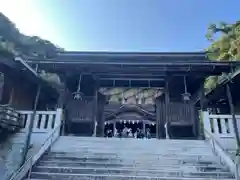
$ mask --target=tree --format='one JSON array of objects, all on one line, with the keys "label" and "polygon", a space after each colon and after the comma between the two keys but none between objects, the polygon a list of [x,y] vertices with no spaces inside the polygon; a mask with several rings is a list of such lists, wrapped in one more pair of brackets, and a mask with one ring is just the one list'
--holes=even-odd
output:
[{"label": "tree", "polygon": [[[6,55],[29,57],[40,57],[43,59],[48,58],[52,58],[56,56],[58,52],[63,51],[63,50],[47,40],[45,40],[37,36],[27,36],[19,32],[19,31],[16,27],[4,14],[0,13],[0,49],[1,55]],[[54,80],[59,84],[59,76],[57,79],[58,74],[41,73],[41,77],[50,82]]]},{"label": "tree", "polygon": [[[206,49],[207,54],[208,54],[210,59],[214,58],[216,58],[212,60],[219,60],[217,61],[226,60],[230,60],[234,61],[236,60],[240,60],[240,21],[235,22],[237,23],[231,24],[221,23],[220,22],[218,26],[215,24],[211,24],[208,29],[206,36],[208,40],[212,42],[211,46]],[[220,33],[220,37],[218,39],[214,39],[213,36],[214,35],[218,33]]]},{"label": "tree", "polygon": [[[237,21],[237,22],[233,24],[229,24],[222,22],[218,24],[219,25],[213,24],[209,25],[206,37],[211,43],[211,45],[206,49],[205,50],[210,60],[223,61],[240,61],[240,21]],[[227,78],[228,76],[227,74],[223,74],[223,75],[219,77],[220,76],[211,77],[207,78],[205,82],[205,88],[206,90],[210,90],[214,89],[217,84],[218,81],[224,77]],[[216,39],[213,35],[217,35]]]}]

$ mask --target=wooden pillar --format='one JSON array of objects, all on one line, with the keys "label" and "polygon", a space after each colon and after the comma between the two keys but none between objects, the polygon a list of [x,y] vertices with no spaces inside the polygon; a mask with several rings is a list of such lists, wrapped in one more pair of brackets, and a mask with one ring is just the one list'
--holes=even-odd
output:
[{"label": "wooden pillar", "polygon": [[93,135],[91,136],[96,137],[97,133],[98,118],[98,94],[99,88],[98,81],[96,81],[95,88],[94,103],[94,120],[93,124],[94,122],[93,126],[94,124]]},{"label": "wooden pillar", "polygon": [[115,136],[116,132],[116,122],[114,122],[113,125],[113,136]]},{"label": "wooden pillar", "polygon": [[2,89],[2,95],[1,104],[7,104],[9,103],[10,95],[12,87],[12,79],[10,77],[10,72],[5,74],[4,75],[4,83]]},{"label": "wooden pillar", "polygon": [[59,97],[58,98],[57,104],[57,108],[61,108],[63,111],[63,118],[60,120],[62,120],[61,123],[62,123],[60,133],[61,135],[65,135],[65,128],[66,124],[65,113],[66,100],[67,86],[67,79],[66,75],[63,75],[62,77],[61,75],[62,87],[58,88]]},{"label": "wooden pillar", "polygon": [[155,98],[156,112],[156,138],[159,139],[160,139],[160,120],[161,122],[160,112],[161,108],[160,110],[160,102],[158,101],[161,101],[157,98],[156,100]]},{"label": "wooden pillar", "polygon": [[144,121],[143,123],[143,132],[145,135],[146,131],[146,125]]},{"label": "wooden pillar", "polygon": [[3,95],[4,81],[4,73],[0,73],[0,103],[2,101]]},{"label": "wooden pillar", "polygon": [[240,140],[238,126],[238,124],[236,118],[235,111],[234,107],[233,102],[231,91],[229,84],[226,84],[226,91],[229,105],[233,121],[233,125],[236,138],[237,147],[238,149],[237,148],[237,153],[236,153],[239,157]]},{"label": "wooden pillar", "polygon": [[103,116],[102,119],[100,126],[101,126],[100,137],[104,137],[105,121],[104,123],[104,115],[101,116]]},{"label": "wooden pillar", "polygon": [[59,97],[57,102],[57,106],[58,108],[62,108],[64,109],[66,101],[67,85],[67,79],[66,75],[63,75],[61,76],[62,86],[58,88]]},{"label": "wooden pillar", "polygon": [[65,93],[65,89],[63,88],[59,89],[58,90],[59,96],[57,102],[57,108],[63,108],[65,104],[64,103]]},{"label": "wooden pillar", "polygon": [[12,87],[11,90],[8,104],[11,106],[13,103],[14,99],[15,89],[14,88],[16,87]]},{"label": "wooden pillar", "polygon": [[202,82],[201,83],[199,91],[200,107],[201,113],[200,111],[201,115],[201,119],[200,120],[198,115],[196,118],[196,122],[195,120],[196,126],[196,133],[199,139],[202,139],[204,136],[204,129],[203,125],[202,112],[207,110],[206,108],[205,101],[206,103],[205,99],[204,86],[204,81]]},{"label": "wooden pillar", "polygon": [[41,91],[41,85],[38,85],[36,97],[35,99],[33,112],[30,119],[30,123],[27,131],[26,139],[23,150],[23,154],[21,162],[21,167],[24,164],[27,157],[28,151],[31,141],[31,137],[33,129],[34,124],[34,120],[36,115],[37,106],[38,104]]},{"label": "wooden pillar", "polygon": [[207,110],[206,107],[206,103],[205,105],[206,101],[204,90],[204,82],[205,81],[201,82],[199,93],[200,101],[200,107],[202,111],[206,111]]},{"label": "wooden pillar", "polygon": [[99,79],[96,79],[97,83],[98,90],[97,93],[97,102],[96,107],[97,105],[96,118],[97,123],[96,130],[96,136],[100,137],[104,137],[104,125],[105,127],[104,122],[104,108],[106,101],[105,96],[99,92]]},{"label": "wooden pillar", "polygon": [[[170,98],[169,95],[169,79],[167,78],[165,82],[165,112],[166,110],[165,114],[165,118],[166,128],[168,129],[167,132],[170,133],[170,129],[169,114],[170,116],[169,111]],[[166,133],[166,137],[168,136]]]},{"label": "wooden pillar", "polygon": [[165,112],[166,112],[165,105],[165,101],[163,97],[163,96],[156,98],[156,138],[159,139],[165,139],[166,136],[165,131],[164,124],[165,126],[165,115],[166,117]]}]

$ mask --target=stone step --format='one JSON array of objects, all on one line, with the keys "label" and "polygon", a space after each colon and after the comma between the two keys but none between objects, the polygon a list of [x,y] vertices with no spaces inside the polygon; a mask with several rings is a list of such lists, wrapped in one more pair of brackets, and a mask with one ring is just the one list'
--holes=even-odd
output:
[{"label": "stone step", "polygon": [[178,141],[170,140],[165,140],[147,139],[137,139],[125,138],[121,139],[117,138],[107,138],[109,139],[103,138],[100,140],[96,141],[90,140],[83,141],[83,140],[77,138],[73,138],[67,139],[60,137],[57,143],[65,143],[63,142],[69,143],[74,142],[88,145],[92,143],[89,142],[91,142],[98,145],[101,144],[117,144],[115,145],[122,144],[126,144],[130,142],[132,143],[130,144],[136,145],[143,146],[147,144],[163,145],[177,145],[175,146],[182,145],[184,142],[184,145],[189,146],[193,146],[203,147],[208,145],[208,142],[204,140],[200,140],[196,142],[190,141],[186,141],[182,140]]},{"label": "stone step", "polygon": [[[51,180],[99,180],[97,179],[106,180],[216,180],[216,178],[188,178],[170,177],[147,177],[141,176],[143,177],[126,176],[104,176],[86,175],[77,175],[79,176],[75,176],[74,179],[66,178],[68,179],[59,179],[52,177]],[[24,179],[27,180],[49,180],[51,179],[46,179],[40,178],[42,179],[36,178],[32,178],[30,179]],[[235,180],[233,179],[223,179],[226,180]]]},{"label": "stone step", "polygon": [[40,172],[50,174],[57,173],[62,173],[71,175],[72,174],[92,174],[103,175],[101,174],[110,175],[120,175],[141,176],[154,176],[163,177],[167,176],[186,177],[204,177],[229,178],[233,178],[232,174],[228,172],[214,172],[216,171],[208,172],[195,171],[192,169],[183,169],[176,171],[178,170],[172,169],[166,169],[162,171],[154,170],[148,170],[130,169],[132,170],[126,169],[121,169],[107,168],[109,169],[103,168],[93,168],[95,169],[89,168],[79,168],[59,167],[36,167],[32,169],[32,172]]},{"label": "stone step", "polygon": [[165,180],[211,180],[216,179],[233,180],[234,178],[229,169],[221,164],[219,159],[213,153],[210,146],[206,141],[190,140],[160,140],[152,139],[148,140],[130,139],[106,138],[72,137],[61,137],[52,147],[50,152],[44,154],[40,161],[33,167],[30,178],[34,180],[94,180],[98,179],[105,180],[148,180],[152,179]]},{"label": "stone step", "polygon": [[90,144],[104,144],[102,143],[109,144],[127,144],[131,141],[131,145],[136,145],[143,146],[147,144],[152,144],[156,146],[161,145],[170,145],[174,146],[175,145],[180,146],[184,145],[185,146],[189,146],[193,147],[197,146],[199,147],[203,146],[204,147],[208,146],[208,145],[207,141],[201,140],[166,140],[148,139],[144,140],[140,139],[126,138],[122,139],[116,138],[102,138],[94,139],[93,137],[84,139],[85,138],[79,137],[65,137],[61,136],[58,141],[57,143],[67,143],[71,144],[72,142],[77,143],[85,144],[89,145]]},{"label": "stone step", "polygon": [[141,171],[154,172],[152,173],[157,172],[214,172],[219,173],[217,172],[224,173],[229,173],[229,171],[227,168],[217,167],[210,167],[212,168],[207,167],[203,167],[197,166],[199,167],[189,166],[161,166],[159,167],[155,166],[155,168],[151,167],[152,166],[147,167],[133,166],[132,167],[123,165],[121,166],[114,167],[110,166],[104,166],[102,163],[102,166],[94,167],[90,167],[68,166],[61,164],[59,166],[43,165],[36,165],[32,171],[43,172],[38,170],[39,169],[46,169],[44,168],[53,169],[62,169],[62,171],[66,172],[65,169],[69,169],[76,170],[76,174],[77,172],[77,170],[92,169],[96,170],[97,169],[118,170],[120,173],[121,171],[123,172],[127,170]]},{"label": "stone step", "polygon": [[65,144],[65,146],[63,145],[53,145],[51,149],[54,153],[54,151],[59,152],[60,149],[64,147],[64,150],[69,150],[67,151],[72,152],[80,150],[96,150],[96,149],[100,151],[129,151],[129,152],[133,151],[149,152],[147,151],[156,152],[161,152],[167,149],[170,151],[178,152],[189,151],[196,152],[200,152],[204,153],[205,151],[207,152],[211,152],[211,147],[197,148],[183,146],[181,147],[168,147],[166,146],[160,147],[149,145],[147,146],[149,147],[134,147],[130,145],[124,145],[120,147],[116,146],[106,147],[108,145],[94,146],[84,146],[80,144],[71,145]]},{"label": "stone step", "polygon": [[183,160],[173,159],[160,161],[156,162],[153,160],[124,160],[126,161],[120,160],[115,160],[97,159],[86,159],[78,160],[74,162],[74,160],[68,161],[70,160],[61,160],[63,159],[57,160],[57,161],[53,159],[49,160],[48,159],[46,160],[44,158],[44,161],[47,161],[55,162],[57,163],[62,161],[64,163],[101,163],[112,164],[116,164],[139,165],[146,165],[144,164],[153,165],[161,165],[165,164],[168,165],[172,165],[191,164],[197,164],[201,165],[212,164],[219,164],[220,166],[220,162],[207,161],[187,160],[181,159]]},{"label": "stone step", "polygon": [[62,160],[79,161],[83,161],[85,162],[89,160],[98,162],[99,161],[107,161],[126,162],[130,162],[134,161],[139,162],[147,161],[154,162],[163,161],[165,162],[169,160],[178,160],[176,161],[183,160],[187,162],[190,161],[198,162],[205,161],[218,162],[219,160],[217,157],[213,156],[199,156],[195,155],[191,156],[185,155],[184,157],[183,155],[179,156],[177,154],[173,155],[171,154],[170,156],[169,154],[154,156],[139,156],[135,155],[129,156],[128,155],[124,156],[106,155],[98,156],[100,155],[89,154],[83,155],[85,154],[81,154],[78,156],[58,156],[44,155],[42,158],[42,160]]},{"label": "stone step", "polygon": [[124,164],[120,162],[113,163],[115,162],[95,162],[97,161],[91,162],[87,161],[83,162],[69,161],[62,160],[56,161],[57,160],[51,161],[47,161],[41,160],[35,165],[44,166],[58,166],[77,167],[90,167],[95,168],[99,167],[112,168],[117,168],[126,167],[133,168],[135,167],[153,169],[164,168],[164,167],[168,168],[171,167],[175,168],[184,167],[193,167],[207,170],[216,169],[222,169],[227,172],[227,168],[215,163],[211,162],[198,162],[200,163],[177,161],[167,161],[169,162],[160,161],[157,163],[150,162],[146,162],[146,161],[141,164],[142,163],[132,162],[124,163]]},{"label": "stone step", "polygon": [[[140,141],[143,139],[126,138],[121,138],[123,139],[117,138],[109,138],[95,137],[91,137],[73,136],[60,136],[60,140],[75,140],[79,142],[95,142],[112,141],[122,141],[120,140],[129,141]],[[157,139],[153,138],[151,139],[146,139],[146,141],[153,142],[155,141],[160,142],[166,142],[177,143],[186,142],[191,143],[200,144],[206,141],[202,140],[196,140],[178,139]]]},{"label": "stone step", "polygon": [[57,146],[53,145],[51,149],[51,152],[63,152],[61,153],[68,152],[72,152],[70,153],[81,151],[89,151],[108,152],[130,152],[135,153],[140,152],[147,153],[152,152],[150,153],[173,152],[195,152],[204,154],[207,153],[212,153],[212,151],[211,147],[199,148],[184,147],[184,146],[180,148],[165,147],[161,147],[159,148],[155,146],[150,146],[143,148],[140,147],[136,148],[131,147],[133,146],[128,145],[120,147],[110,146],[112,147],[93,146],[86,147],[79,145]]},{"label": "stone step", "polygon": [[72,160],[66,159],[56,159],[58,160],[52,159],[43,159],[44,161],[61,162],[61,161],[64,163],[68,162],[81,163],[98,163],[117,164],[125,164],[132,165],[130,164],[137,165],[142,165],[146,164],[159,165],[165,164],[169,165],[173,164],[200,164],[204,165],[209,164],[216,164],[220,165],[220,161],[202,160],[198,160],[190,159],[192,160],[186,159],[167,159],[169,160],[164,159],[161,161],[158,160],[158,161],[146,159],[144,160],[134,159],[130,160],[112,159],[106,159],[100,158],[102,159],[90,158],[85,158],[79,159],[79,157],[76,161],[76,159],[70,159]]},{"label": "stone step", "polygon": [[[117,147],[113,146],[109,147],[101,147],[101,148],[97,146],[88,147],[84,147],[80,145],[76,145],[72,146],[69,145],[68,147],[64,148],[64,151],[69,152],[90,151],[95,152],[93,151],[104,152],[119,152],[138,153],[148,153],[150,152],[154,154],[155,153],[167,152],[165,148],[169,149],[168,150],[168,152],[177,153],[195,153],[208,154],[212,153],[212,149],[210,148],[194,148],[188,147],[174,148],[176,149],[171,148],[167,148],[168,147],[163,148],[157,148],[154,146],[148,146],[148,148],[134,148],[130,146],[129,145],[126,149],[126,146],[122,147]],[[52,152],[61,152],[61,148],[64,146],[53,146],[51,149]]]},{"label": "stone step", "polygon": [[44,179],[51,180],[94,180],[98,179],[105,180],[128,180],[132,179],[141,180],[188,180],[210,180],[217,179],[232,180],[235,178],[228,175],[224,176],[219,176],[213,175],[207,174],[201,173],[203,174],[193,174],[195,173],[189,174],[185,174],[183,177],[183,174],[175,174],[177,173],[171,174],[163,173],[163,176],[162,176],[151,174],[151,176],[138,175],[124,174],[126,175],[116,174],[109,174],[107,171],[106,174],[97,174],[96,172],[92,174],[83,174],[63,173],[54,173],[36,172],[32,172],[30,178],[33,179],[41,179],[46,180]]},{"label": "stone step", "polygon": [[102,157],[119,158],[123,158],[125,159],[129,157],[130,158],[138,158],[140,159],[145,158],[149,158],[160,159],[164,157],[177,157],[190,158],[194,157],[199,158],[209,158],[213,157],[213,155],[209,153],[210,154],[206,154],[188,153],[190,154],[184,153],[180,153],[164,152],[156,154],[148,153],[136,153],[120,152],[97,152],[99,151],[91,152],[87,152],[81,151],[83,152],[78,152],[68,153],[70,152],[64,153],[49,153],[44,156],[51,157],[61,158],[70,157]]},{"label": "stone step", "polygon": [[[176,149],[183,148],[194,148],[203,149],[207,147],[210,147],[210,145],[206,144],[201,145],[197,145],[183,144],[170,144],[172,143],[167,144],[163,143],[159,144],[153,143],[146,143],[140,144],[139,142],[137,143],[131,142],[131,141],[127,143],[125,141],[124,143],[120,142],[113,143],[109,142],[95,143],[92,144],[80,142],[58,142],[53,146],[62,146],[67,145],[73,147],[94,147],[109,148],[114,147],[119,148],[123,148],[128,147],[135,148],[148,149],[149,147],[153,147],[157,149],[165,147],[168,148]],[[111,144],[111,146],[108,145]]]}]

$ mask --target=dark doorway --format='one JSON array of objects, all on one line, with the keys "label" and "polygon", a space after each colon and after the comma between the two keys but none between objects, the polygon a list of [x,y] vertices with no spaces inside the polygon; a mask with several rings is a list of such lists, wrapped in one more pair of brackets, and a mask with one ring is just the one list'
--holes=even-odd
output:
[{"label": "dark doorway", "polygon": [[76,123],[74,122],[70,124],[69,130],[69,134],[70,134],[74,136],[92,136],[93,132],[92,131],[93,125],[90,123]]},{"label": "dark doorway", "polygon": [[194,139],[193,127],[189,125],[190,126],[170,126],[170,133],[169,131],[171,139]]}]

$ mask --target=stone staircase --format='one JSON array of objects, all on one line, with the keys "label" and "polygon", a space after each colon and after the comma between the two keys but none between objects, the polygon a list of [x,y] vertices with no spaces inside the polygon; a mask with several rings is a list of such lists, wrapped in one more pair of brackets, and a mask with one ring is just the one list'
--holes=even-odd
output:
[{"label": "stone staircase", "polygon": [[233,174],[231,174],[226,166],[222,165],[217,157],[213,155],[210,145],[207,142],[198,140],[159,140],[153,139],[149,140],[129,139],[119,139],[111,138],[111,139],[87,137],[60,137],[50,150],[37,163],[32,169],[30,176],[30,180],[94,180],[98,179],[105,180],[126,180],[130,179],[143,180],[151,179],[166,180],[205,180],[222,179],[227,180],[234,179]]}]

